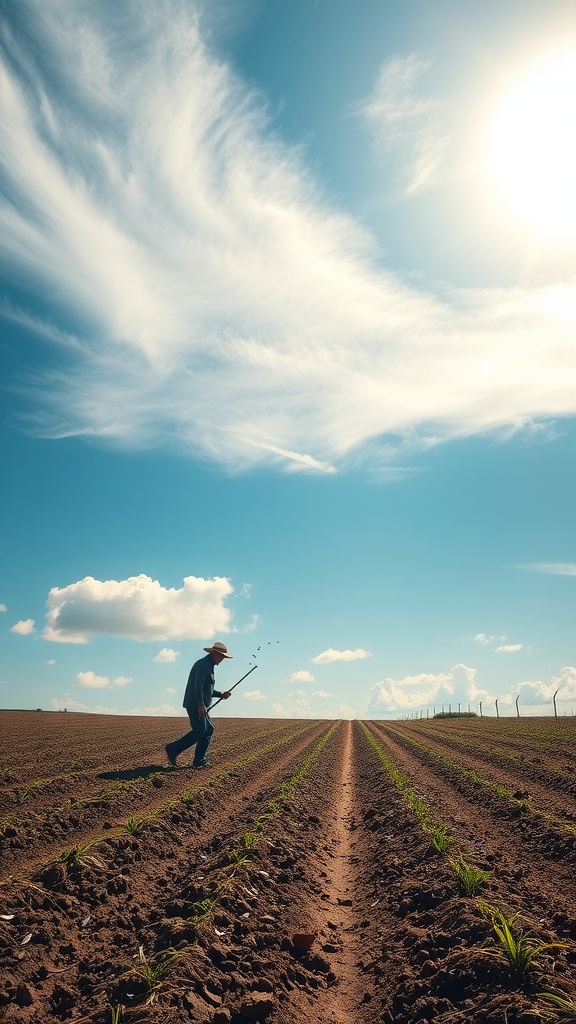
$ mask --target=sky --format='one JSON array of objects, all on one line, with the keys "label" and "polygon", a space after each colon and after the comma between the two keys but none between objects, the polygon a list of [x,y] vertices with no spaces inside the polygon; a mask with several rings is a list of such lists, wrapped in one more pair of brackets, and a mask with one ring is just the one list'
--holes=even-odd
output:
[{"label": "sky", "polygon": [[576,710],[576,493],[576,6],[559,0],[266,0],[6,0],[0,4],[0,250],[2,338],[0,637],[0,707],[178,716],[190,666],[216,638],[235,656],[216,668],[217,685],[226,689],[258,665],[217,713],[233,717],[404,718],[462,709],[493,716],[549,714]]}]

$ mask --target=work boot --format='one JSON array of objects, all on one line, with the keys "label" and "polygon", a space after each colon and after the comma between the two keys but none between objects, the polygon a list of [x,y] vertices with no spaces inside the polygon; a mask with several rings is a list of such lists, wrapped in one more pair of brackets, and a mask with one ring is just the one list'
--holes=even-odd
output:
[{"label": "work boot", "polygon": [[165,747],[165,751],[169,764],[174,768],[178,767],[177,762],[177,756],[172,751],[172,744],[168,743]]},{"label": "work boot", "polygon": [[209,766],[209,762],[207,758],[203,758],[201,761],[197,762],[193,762],[193,768],[198,769],[203,769],[208,767]]}]

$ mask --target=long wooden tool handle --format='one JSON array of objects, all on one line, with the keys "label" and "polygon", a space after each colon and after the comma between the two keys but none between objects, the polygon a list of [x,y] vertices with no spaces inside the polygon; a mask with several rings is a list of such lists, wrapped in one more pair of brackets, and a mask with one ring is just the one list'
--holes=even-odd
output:
[{"label": "long wooden tool handle", "polygon": [[[259,666],[254,665],[242,678],[230,688],[229,693],[244,680],[249,675]],[[212,704],[208,710],[214,710],[212,709],[218,705],[224,698],[220,697],[217,701]]]}]

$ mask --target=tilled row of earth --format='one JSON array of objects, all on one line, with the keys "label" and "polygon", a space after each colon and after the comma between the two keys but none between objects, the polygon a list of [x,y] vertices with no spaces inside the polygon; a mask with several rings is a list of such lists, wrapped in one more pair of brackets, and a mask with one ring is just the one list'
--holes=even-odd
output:
[{"label": "tilled row of earth", "polygon": [[[553,1002],[539,993],[555,993],[568,1001],[576,999],[576,887],[573,880],[573,848],[552,830],[539,854],[530,829],[530,811],[504,813],[491,796],[440,770],[440,765],[382,725],[342,722],[252,722],[221,720],[213,747],[212,767],[203,772],[172,770],[166,773],[168,792],[143,787],[131,831],[121,830],[121,817],[134,808],[122,805],[114,818],[109,807],[81,822],[75,847],[35,841],[24,850],[7,846],[17,860],[0,885],[0,1021],[47,1022],[247,1024],[251,1022],[329,1024],[424,1024],[524,1024],[561,1019]],[[518,913],[539,944],[562,943],[541,951],[526,974],[517,977],[499,952],[487,904]],[[438,853],[378,755],[378,748],[390,757],[437,819],[447,823],[455,844],[448,856]],[[462,894],[451,862],[459,850],[487,872],[480,899]],[[131,767],[119,756],[118,771],[139,770],[132,754]],[[154,759],[144,740],[145,766]]]},{"label": "tilled row of earth", "polygon": [[[396,723],[405,735],[427,743],[431,742],[440,749],[462,759],[471,756],[477,765],[480,761],[502,771],[504,784],[509,784],[515,777],[520,789],[543,783],[547,795],[564,792],[576,798],[576,727],[573,717],[562,717],[557,718],[517,719],[471,718],[425,721],[421,720]],[[576,806],[570,801],[570,814],[575,817]]]}]

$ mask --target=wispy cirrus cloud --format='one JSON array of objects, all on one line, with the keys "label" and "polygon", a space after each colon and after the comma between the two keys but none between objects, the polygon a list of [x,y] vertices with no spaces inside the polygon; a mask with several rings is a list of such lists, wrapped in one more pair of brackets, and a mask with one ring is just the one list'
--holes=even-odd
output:
[{"label": "wispy cirrus cloud", "polygon": [[357,111],[369,129],[377,159],[389,161],[391,157],[398,159],[401,175],[407,180],[406,193],[414,193],[434,183],[439,175],[443,158],[451,137],[445,103],[435,97],[425,85],[426,76],[432,66],[431,60],[420,54],[410,54],[389,59],[381,67],[371,95],[357,107]]},{"label": "wispy cirrus cloud", "polygon": [[550,563],[535,563],[523,565],[520,568],[546,574],[555,575],[576,576],[576,563],[558,562],[552,562]]},{"label": "wispy cirrus cloud", "polygon": [[[292,470],[329,473],[352,464],[392,464],[425,446],[476,433],[522,427],[535,418],[568,415],[576,410],[575,390],[570,375],[574,326],[569,306],[576,291],[573,281],[522,289],[433,290],[408,284],[382,267],[367,230],[327,200],[305,163],[304,151],[286,145],[272,131],[264,102],[206,45],[198,6],[178,2],[100,5],[21,0],[19,18],[4,15],[0,30],[9,55],[0,64],[2,151],[0,169],[8,186],[0,206],[0,252],[35,305],[41,295],[45,313],[6,307],[6,316],[26,330],[43,334],[61,366],[26,382],[31,401],[28,428],[50,437],[85,436],[125,446],[143,447],[167,443],[236,470],[262,462]],[[426,71],[419,57],[384,69],[371,106],[365,104],[364,116],[388,123],[392,138],[407,124],[414,137],[412,189],[433,181],[443,146],[435,101],[418,99],[415,82]],[[213,417],[213,394],[219,397],[219,417]]]}]

